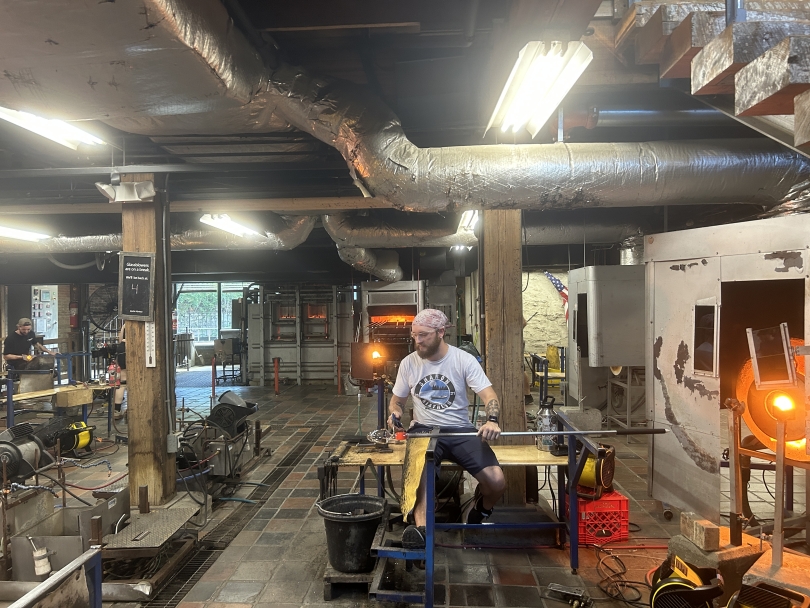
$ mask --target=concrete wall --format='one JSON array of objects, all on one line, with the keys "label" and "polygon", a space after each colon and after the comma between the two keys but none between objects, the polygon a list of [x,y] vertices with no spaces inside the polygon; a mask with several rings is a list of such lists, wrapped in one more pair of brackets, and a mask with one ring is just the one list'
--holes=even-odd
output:
[{"label": "concrete wall", "polygon": [[[525,350],[530,353],[545,354],[547,345],[567,346],[567,328],[562,299],[556,289],[542,271],[523,272],[523,314],[526,320],[535,315],[524,329]],[[567,287],[568,281],[566,272],[556,272],[551,273]]]}]

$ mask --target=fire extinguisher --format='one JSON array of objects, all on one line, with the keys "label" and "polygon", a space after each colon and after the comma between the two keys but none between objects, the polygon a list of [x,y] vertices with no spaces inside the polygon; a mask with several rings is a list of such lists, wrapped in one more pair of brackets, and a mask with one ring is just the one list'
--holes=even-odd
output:
[{"label": "fire extinguisher", "polygon": [[73,301],[69,303],[69,324],[70,328],[80,328],[79,309],[78,302]]},{"label": "fire extinguisher", "polygon": [[107,373],[108,377],[108,385],[118,388],[120,385],[120,369],[115,360],[114,359],[110,362]]}]

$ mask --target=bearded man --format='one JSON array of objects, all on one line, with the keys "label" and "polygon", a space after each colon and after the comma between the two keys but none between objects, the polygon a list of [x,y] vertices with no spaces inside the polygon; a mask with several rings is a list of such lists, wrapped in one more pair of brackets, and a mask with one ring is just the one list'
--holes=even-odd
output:
[{"label": "bearded man", "polygon": [[[450,437],[439,437],[435,453],[437,470],[442,460],[449,460],[459,465],[478,481],[473,499],[465,509],[463,521],[477,525],[491,515],[494,506],[506,490],[504,474],[488,441],[497,439],[501,432],[499,425],[500,404],[491,383],[475,357],[443,341],[446,329],[450,324],[444,312],[433,309],[424,309],[413,319],[411,336],[415,342],[415,350],[401,361],[389,406],[389,426],[399,426],[409,394],[413,403],[413,419],[408,430],[409,434],[429,433],[432,427],[438,426],[441,433],[472,432],[478,436]],[[425,548],[426,497],[426,478],[423,470],[413,513],[415,524],[407,527],[402,536],[403,547],[407,549]],[[467,387],[480,396],[485,406],[487,421],[479,430],[469,422]]]}]

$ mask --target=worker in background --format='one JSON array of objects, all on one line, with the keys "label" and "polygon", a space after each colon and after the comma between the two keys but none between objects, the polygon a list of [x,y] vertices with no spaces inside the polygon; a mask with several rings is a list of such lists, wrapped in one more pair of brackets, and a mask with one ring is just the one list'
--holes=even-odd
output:
[{"label": "worker in background", "polygon": [[[446,314],[434,309],[425,309],[416,315],[412,323],[412,337],[415,341],[415,350],[401,362],[389,407],[389,425],[393,428],[401,426],[400,422],[409,394],[413,401],[413,418],[409,430],[409,434],[428,433],[434,425],[440,427],[440,432],[477,432],[477,436],[439,438],[435,453],[437,468],[443,460],[450,460],[461,466],[478,481],[474,497],[465,510],[462,522],[478,524],[491,515],[494,506],[504,493],[506,486],[503,472],[492,449],[485,441],[497,439],[501,432],[499,425],[500,404],[492,385],[475,357],[444,342],[445,329],[450,326]],[[426,482],[424,470],[415,498],[414,517],[415,525],[408,526],[403,533],[402,542],[406,549],[425,548],[426,498]],[[485,405],[487,422],[477,431],[469,420],[467,391],[468,387],[479,395]]]},{"label": "worker in background", "polygon": [[116,350],[116,361],[119,368],[119,377],[120,383],[116,389],[114,398],[116,419],[123,417],[125,409],[123,406],[125,396],[127,375],[126,368],[126,323],[124,322],[120,330],[118,342]]},{"label": "worker in background", "polygon": [[51,355],[55,354],[43,345],[32,329],[32,321],[28,318],[20,318],[17,324],[16,330],[5,339],[3,350],[3,358],[9,369],[22,370],[30,368],[36,355],[42,353]]}]

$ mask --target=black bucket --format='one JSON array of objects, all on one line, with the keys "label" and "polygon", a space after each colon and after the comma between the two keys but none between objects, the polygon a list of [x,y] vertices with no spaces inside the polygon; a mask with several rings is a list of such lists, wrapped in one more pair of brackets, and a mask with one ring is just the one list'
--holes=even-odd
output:
[{"label": "black bucket", "polygon": [[328,558],[332,567],[339,571],[349,573],[369,572],[374,568],[375,560],[371,555],[370,551],[376,531],[382,519],[386,503],[385,498],[360,494],[345,494],[324,499],[316,505],[319,513],[324,518],[327,540]]}]

